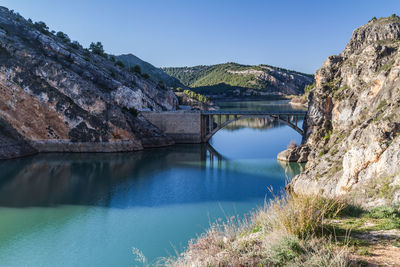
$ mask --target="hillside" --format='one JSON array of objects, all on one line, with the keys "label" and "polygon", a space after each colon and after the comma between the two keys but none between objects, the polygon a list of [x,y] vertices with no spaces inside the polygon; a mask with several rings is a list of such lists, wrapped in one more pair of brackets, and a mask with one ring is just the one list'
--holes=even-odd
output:
[{"label": "hillside", "polygon": [[[354,31],[350,40],[342,53],[328,58],[316,74],[316,86],[310,93],[308,115],[304,128],[306,135],[303,146],[303,151],[310,151],[305,171],[293,180],[291,187],[296,193],[316,194],[328,197],[345,197],[356,203],[366,207],[380,205],[400,205],[400,56],[400,18],[395,15],[387,18],[373,19],[367,24]],[[296,154],[297,148],[290,153]]]},{"label": "hillside", "polygon": [[4,7],[0,7],[0,112],[1,124],[7,126],[0,128],[0,158],[18,156],[31,153],[33,151],[55,151],[96,152],[130,151],[155,146],[171,144],[171,140],[140,116],[139,110],[172,110],[177,108],[177,99],[172,91],[138,74],[129,72],[110,60],[102,50],[101,44],[91,46],[91,50],[83,49],[79,43],[71,41],[65,33],[50,32],[45,23],[28,20]]},{"label": "hillside", "polygon": [[313,83],[313,76],[297,72],[265,65],[252,66],[246,65],[242,65],[235,63],[226,63],[217,65],[205,66],[184,67],[176,68],[163,68],[164,71],[171,76],[176,78],[184,85],[190,87],[195,91],[199,93],[210,95],[243,96],[280,94],[287,95],[296,95],[303,94],[305,86]]},{"label": "hillside", "polygon": [[156,82],[162,81],[166,84],[165,85],[172,88],[183,87],[179,80],[169,75],[161,69],[156,67],[149,63],[145,61],[144,61],[132,54],[123,54],[125,55],[121,55],[115,56],[115,59],[120,61],[124,64],[127,69],[129,69],[136,66],[139,66],[141,70],[141,73],[146,74],[148,74],[152,80]]}]

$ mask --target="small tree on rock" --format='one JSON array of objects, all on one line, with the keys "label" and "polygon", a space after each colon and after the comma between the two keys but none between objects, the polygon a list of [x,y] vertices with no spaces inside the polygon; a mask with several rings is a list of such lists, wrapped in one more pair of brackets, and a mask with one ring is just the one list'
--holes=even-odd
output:
[{"label": "small tree on rock", "polygon": [[92,42],[89,47],[89,50],[94,54],[96,54],[104,57],[105,56],[107,55],[105,54],[103,46],[101,42],[95,42],[97,43]]},{"label": "small tree on rock", "polygon": [[56,36],[61,39],[65,42],[69,43],[71,41],[68,35],[60,31],[56,33]]},{"label": "small tree on rock", "polygon": [[124,68],[125,66],[123,62],[119,60],[115,63],[115,66],[120,66],[118,67]]},{"label": "small tree on rock", "polygon": [[132,72],[140,74],[142,73],[141,70],[140,66],[139,65],[135,65],[135,66],[130,68],[130,72]]},{"label": "small tree on rock", "polygon": [[40,22],[35,22],[34,25],[35,28],[41,32],[46,34],[49,33],[49,28],[46,24],[45,22],[39,21]]}]

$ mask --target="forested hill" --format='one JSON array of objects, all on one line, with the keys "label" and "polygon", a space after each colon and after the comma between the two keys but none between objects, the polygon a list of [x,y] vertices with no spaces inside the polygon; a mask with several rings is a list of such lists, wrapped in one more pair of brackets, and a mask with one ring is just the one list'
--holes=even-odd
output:
[{"label": "forested hill", "polygon": [[218,94],[219,95],[232,95],[243,96],[276,94],[293,95],[303,94],[305,86],[314,82],[314,79],[312,75],[266,65],[250,66],[252,65],[243,65],[235,63],[227,63],[215,65],[205,66],[205,65],[190,67],[171,67],[161,69],[171,76],[176,78],[184,85],[192,88],[197,92],[210,95]]}]

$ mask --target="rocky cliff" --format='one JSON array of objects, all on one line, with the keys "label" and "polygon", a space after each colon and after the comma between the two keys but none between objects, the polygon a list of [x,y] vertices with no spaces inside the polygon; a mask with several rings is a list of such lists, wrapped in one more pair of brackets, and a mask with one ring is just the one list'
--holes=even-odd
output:
[{"label": "rocky cliff", "polygon": [[[172,141],[144,119],[140,114],[140,110],[172,110],[177,108],[177,99],[172,91],[136,74],[127,72],[103,56],[92,53],[82,47],[48,31],[47,27],[42,23],[34,23],[0,6],[0,118],[22,138],[38,151],[71,151],[104,152],[137,150],[147,147],[171,144]],[[0,130],[0,136],[10,136],[3,126]],[[21,149],[13,154],[25,154]]]},{"label": "rocky cliff", "polygon": [[306,171],[295,177],[290,186],[295,192],[328,196],[338,196],[347,197],[356,202],[365,206],[379,205],[400,203],[400,39],[400,17],[393,16],[388,18],[374,19],[367,24],[355,30],[349,42],[341,54],[329,57],[315,75],[316,86],[309,95],[308,117],[304,125],[305,134],[304,145],[310,149]]}]

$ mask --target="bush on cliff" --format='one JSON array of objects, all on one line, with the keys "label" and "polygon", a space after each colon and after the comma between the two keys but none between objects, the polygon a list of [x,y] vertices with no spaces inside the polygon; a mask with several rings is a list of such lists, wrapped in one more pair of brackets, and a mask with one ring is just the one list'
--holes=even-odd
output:
[{"label": "bush on cliff", "polygon": [[40,22],[35,22],[33,26],[35,27],[33,28],[35,28],[41,32],[45,34],[48,34],[49,32],[49,28],[46,24],[45,22],[39,21]]},{"label": "bush on cliff", "polygon": [[135,65],[135,66],[130,68],[129,71],[133,73],[135,73],[142,74],[142,73],[141,69],[139,65]]},{"label": "bush on cliff", "polygon": [[56,33],[56,36],[62,40],[63,42],[70,43],[71,41],[68,35],[60,31]]},{"label": "bush on cliff", "polygon": [[107,56],[104,50],[103,46],[101,42],[95,42],[97,43],[92,42],[89,47],[90,53],[91,51],[94,55],[95,54],[99,55],[103,57],[107,57]]},{"label": "bush on cliff", "polygon": [[118,60],[119,61],[116,61],[114,65],[120,67],[121,68],[125,68],[125,66],[123,62]]}]

